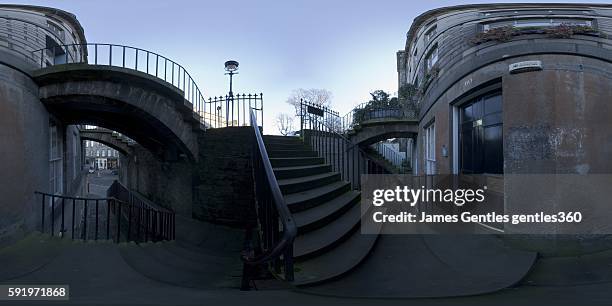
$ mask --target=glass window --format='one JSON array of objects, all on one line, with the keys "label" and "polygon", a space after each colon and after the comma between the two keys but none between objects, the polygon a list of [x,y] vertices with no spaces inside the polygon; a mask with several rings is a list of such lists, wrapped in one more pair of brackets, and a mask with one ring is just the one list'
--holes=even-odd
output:
[{"label": "glass window", "polygon": [[435,25],[429,29],[426,33],[424,37],[425,38],[425,42],[431,42],[437,33],[437,26]]},{"label": "glass window", "polygon": [[438,47],[439,46],[435,45],[430,52],[426,58],[427,70],[427,71],[431,70],[438,60]]}]

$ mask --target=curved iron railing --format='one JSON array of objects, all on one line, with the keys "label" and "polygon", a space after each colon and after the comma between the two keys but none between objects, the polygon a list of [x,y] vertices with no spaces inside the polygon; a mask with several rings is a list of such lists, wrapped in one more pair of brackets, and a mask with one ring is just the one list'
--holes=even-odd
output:
[{"label": "curved iron railing", "polygon": [[[259,224],[261,254],[248,254],[242,257],[246,264],[251,266],[263,264],[267,264],[279,274],[281,271],[281,263],[284,268],[284,279],[292,282],[294,278],[293,261],[293,242],[297,234],[297,227],[290,211],[286,204],[273,171],[261,133],[257,123],[255,114],[252,109],[249,116],[253,127],[255,141],[253,149],[253,161],[257,216]],[[243,282],[248,282],[251,274],[245,270]]]},{"label": "curved iron railing", "polygon": [[370,120],[391,119],[414,119],[417,115],[416,108],[408,105],[402,105],[395,103],[379,103],[365,102],[367,103],[362,103],[355,107],[341,118],[343,130],[350,130],[355,126]]},{"label": "curved iron railing", "polygon": [[[41,69],[42,68],[61,64],[82,63],[93,65],[105,65],[130,69],[142,72],[156,77],[161,79],[175,87],[183,91],[185,99],[193,104],[193,110],[199,115],[205,110],[204,105],[205,99],[201,91],[191,75],[187,71],[184,67],[172,60],[160,54],[140,48],[123,45],[103,43],[78,43],[76,44],[66,44],[32,51],[33,58],[37,59]],[[70,50],[75,48],[82,51],[76,57]]]},{"label": "curved iron railing", "polygon": [[125,45],[102,43],[81,43],[77,44],[66,44],[32,51],[32,58],[37,61],[40,68],[63,64],[76,64],[103,65],[134,70],[153,76],[162,80],[182,91],[186,100],[192,104],[192,109],[197,115],[201,123],[208,128],[248,125],[247,120],[248,115],[247,107],[259,110],[259,117],[263,118],[263,94],[240,94],[223,97],[205,98],[197,84],[189,72],[182,66],[176,62],[160,54],[140,48]]}]

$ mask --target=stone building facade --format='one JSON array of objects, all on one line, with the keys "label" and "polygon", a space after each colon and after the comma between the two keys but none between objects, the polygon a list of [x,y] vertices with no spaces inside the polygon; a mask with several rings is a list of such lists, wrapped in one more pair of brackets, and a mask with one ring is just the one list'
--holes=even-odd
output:
[{"label": "stone building facade", "polygon": [[53,61],[60,61],[67,56],[80,58],[87,55],[79,48],[57,49],[57,52],[35,51],[60,45],[86,42],[82,28],[74,15],[60,10],[34,6],[1,4],[0,9],[0,90],[0,172],[0,195],[0,244],[9,237],[15,237],[22,233],[32,230],[40,219],[40,199],[36,199],[35,191],[59,194],[75,194],[80,192],[82,187],[82,166],[83,160],[81,142],[77,126],[63,124],[47,111],[39,99],[38,87],[32,78],[32,72]]},{"label": "stone building facade", "polygon": [[419,113],[419,134],[416,147],[415,174],[483,174],[504,193],[504,210],[510,211],[521,202],[521,196],[508,191],[514,186],[512,179],[525,174],[555,174],[584,175],[612,173],[612,96],[612,6],[595,4],[476,4],[435,9],[417,16],[408,33],[405,48],[397,53],[398,82],[400,93],[410,93],[417,96]]}]

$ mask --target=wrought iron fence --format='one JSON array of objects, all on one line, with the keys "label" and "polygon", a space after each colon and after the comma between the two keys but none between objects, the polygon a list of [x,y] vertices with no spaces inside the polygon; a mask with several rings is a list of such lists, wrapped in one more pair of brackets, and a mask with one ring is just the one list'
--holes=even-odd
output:
[{"label": "wrought iron fence", "polygon": [[[63,64],[77,64],[104,65],[129,69],[148,74],[164,81],[183,92],[185,99],[191,103],[193,111],[198,115],[199,121],[208,128],[248,125],[248,113],[247,106],[251,107],[257,111],[258,119],[263,118],[263,94],[240,94],[233,96],[205,98],[191,75],[183,66],[164,56],[144,49],[123,45],[99,43],[82,43],[61,45],[32,51],[32,58],[38,61],[40,68]],[[71,50],[81,50],[75,53]]]},{"label": "wrought iron fence", "polygon": [[[41,197],[41,232],[64,238],[67,234],[71,239],[96,240],[100,239],[113,240],[118,243],[122,241],[133,241],[140,242],[166,240],[173,240],[175,236],[174,227],[174,212],[167,210],[163,210],[152,206],[130,192],[123,191],[114,183],[109,190],[109,194],[117,195],[126,199],[122,199],[112,196],[104,198],[94,198],[74,197],[38,192],[34,192]],[[121,238],[124,232],[125,238]]]},{"label": "wrought iron fence", "polygon": [[285,281],[294,281],[293,252],[293,242],[297,234],[297,227],[290,211],[286,204],[273,171],[261,133],[257,123],[255,113],[252,109],[249,116],[254,130],[253,161],[257,216],[259,225],[259,250],[249,250],[243,257],[245,264],[242,289],[246,289],[250,287],[249,283],[255,272],[254,266],[264,264],[268,265],[269,269],[279,275],[283,273]]},{"label": "wrought iron fence", "polygon": [[349,181],[352,185],[353,189],[361,189],[361,174],[378,174],[387,173],[384,167],[369,157],[367,153],[357,145],[352,143],[344,134],[342,121],[337,112],[327,107],[318,105],[301,99],[300,106],[300,118],[301,136],[304,142],[309,145],[332,166],[333,171],[339,172],[343,180]]},{"label": "wrought iron fence", "polygon": [[258,94],[246,94],[228,95],[208,98],[203,112],[199,114],[205,123],[209,126],[215,128],[234,126],[250,126],[249,111],[253,110],[259,126],[263,126],[263,93]]}]

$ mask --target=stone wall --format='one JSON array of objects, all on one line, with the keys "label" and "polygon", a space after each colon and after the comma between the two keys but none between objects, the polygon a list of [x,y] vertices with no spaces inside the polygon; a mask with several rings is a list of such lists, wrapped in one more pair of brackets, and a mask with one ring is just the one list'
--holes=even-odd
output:
[{"label": "stone wall", "polygon": [[121,162],[120,181],[159,205],[173,209],[179,214],[204,221],[238,227],[242,227],[254,217],[254,191],[251,156],[253,132],[251,127],[232,127],[220,129],[212,129],[199,133],[198,139],[200,152],[197,164],[187,161],[165,162],[142,146],[136,145],[129,156],[123,156]]},{"label": "stone wall", "polygon": [[199,161],[194,172],[194,189],[193,216],[198,219],[215,223],[243,227],[246,222],[254,219],[254,187],[252,175],[252,168],[251,153],[254,139],[252,127],[230,127],[221,129],[211,129],[199,135]]},{"label": "stone wall", "polygon": [[165,161],[160,159],[150,151],[139,145],[134,145],[131,156],[121,157],[122,168],[119,172],[120,176],[119,180],[131,189],[135,190],[156,204],[165,207],[170,208],[180,215],[191,216],[192,212],[192,164],[187,161]]}]

